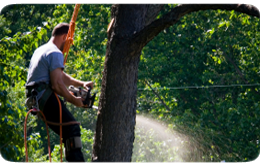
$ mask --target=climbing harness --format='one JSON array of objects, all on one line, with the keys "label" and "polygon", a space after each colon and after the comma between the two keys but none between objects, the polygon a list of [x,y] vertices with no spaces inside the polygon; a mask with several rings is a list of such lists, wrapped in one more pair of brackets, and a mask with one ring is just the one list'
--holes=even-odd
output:
[{"label": "climbing harness", "polygon": [[[59,104],[60,118],[60,123],[56,123],[47,121],[42,111],[45,103],[49,97],[51,93],[51,89],[46,86],[47,87],[43,87],[42,85],[36,88],[28,89],[26,93],[30,96],[26,101],[27,106],[28,105],[30,110],[27,113],[26,118],[25,116],[24,131],[24,141],[26,158],[25,159],[27,163],[28,161],[27,140],[27,130],[26,126],[29,113],[36,114],[40,113],[41,114],[46,125],[46,129],[48,138],[48,145],[49,159],[51,163],[51,159],[50,142],[48,128],[48,124],[60,126],[60,153],[61,163],[62,161],[62,126],[76,124],[81,124],[78,122],[74,121],[72,122],[62,123],[62,109],[60,101],[56,93],[54,93],[56,97]],[[63,51],[63,54],[66,55],[64,59],[64,65],[65,65],[67,58],[70,46],[73,42],[73,38],[75,29],[75,23],[77,16],[79,10],[80,4],[76,4],[74,10],[72,18],[70,24],[69,29]],[[67,140],[66,141],[66,148],[71,149],[80,148],[82,147],[80,138],[74,137],[76,138],[71,138]],[[40,102],[38,105],[37,95],[37,91],[40,91],[41,87],[42,88],[46,90],[41,98]]]}]

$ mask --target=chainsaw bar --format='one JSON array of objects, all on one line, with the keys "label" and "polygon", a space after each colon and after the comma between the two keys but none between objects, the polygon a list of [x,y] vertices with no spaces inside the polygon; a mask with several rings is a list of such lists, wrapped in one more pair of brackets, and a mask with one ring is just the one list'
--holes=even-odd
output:
[{"label": "chainsaw bar", "polygon": [[92,106],[92,108],[98,110],[98,107],[96,106]]}]

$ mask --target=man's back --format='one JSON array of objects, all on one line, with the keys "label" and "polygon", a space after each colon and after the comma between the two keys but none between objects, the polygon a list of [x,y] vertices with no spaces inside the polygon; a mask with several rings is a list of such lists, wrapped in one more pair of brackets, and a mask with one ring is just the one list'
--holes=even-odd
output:
[{"label": "man's back", "polygon": [[57,68],[64,68],[63,61],[63,55],[61,51],[50,41],[49,42],[41,46],[37,49],[35,51],[31,59],[31,60],[27,77],[27,81],[26,85],[29,86],[36,84],[34,83],[44,82],[48,84],[50,83],[50,72]]}]

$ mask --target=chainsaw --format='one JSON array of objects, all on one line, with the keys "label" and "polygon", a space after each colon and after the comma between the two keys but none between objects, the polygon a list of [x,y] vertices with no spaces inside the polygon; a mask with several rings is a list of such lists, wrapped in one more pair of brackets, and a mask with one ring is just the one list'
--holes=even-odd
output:
[{"label": "chainsaw", "polygon": [[84,108],[91,108],[98,109],[98,107],[97,106],[93,106],[95,99],[96,93],[95,93],[91,96],[90,92],[91,90],[90,86],[88,90],[87,90],[80,88],[82,87],[77,88],[72,85],[70,85],[68,89],[73,96],[74,94],[74,96],[83,98],[84,100],[83,99]]}]

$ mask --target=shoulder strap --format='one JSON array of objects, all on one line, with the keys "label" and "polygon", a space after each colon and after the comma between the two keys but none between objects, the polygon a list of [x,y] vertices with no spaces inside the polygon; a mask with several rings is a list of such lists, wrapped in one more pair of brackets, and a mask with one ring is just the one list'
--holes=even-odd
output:
[{"label": "shoulder strap", "polygon": [[40,100],[39,101],[39,109],[43,111],[46,101],[48,100],[53,91],[52,90],[52,89],[48,86],[42,96]]}]

